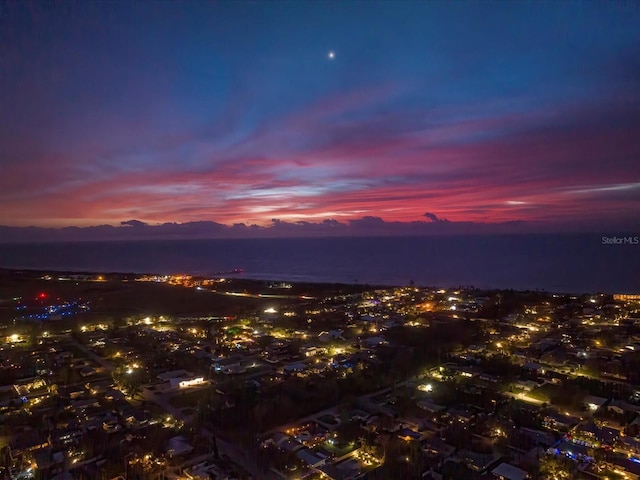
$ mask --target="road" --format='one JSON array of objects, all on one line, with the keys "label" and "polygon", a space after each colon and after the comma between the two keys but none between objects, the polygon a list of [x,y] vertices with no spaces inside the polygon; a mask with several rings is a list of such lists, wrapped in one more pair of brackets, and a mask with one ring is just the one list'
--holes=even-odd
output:
[{"label": "road", "polygon": [[210,290],[210,292],[220,295],[233,296],[251,298],[262,298],[267,299],[271,298],[276,299],[291,299],[314,300],[315,297],[304,295],[295,295],[273,294],[267,294],[261,293],[255,294],[244,292],[234,292],[222,291]]},{"label": "road", "polygon": [[82,351],[93,360],[104,368],[110,373],[115,369],[115,365],[109,361],[98,355],[89,349],[84,345],[75,340],[72,340],[71,343],[75,346]]},{"label": "road", "polygon": [[537,405],[537,406],[541,405],[546,402],[539,399],[529,396],[526,392],[515,393],[513,392],[502,392],[506,395],[518,400],[521,400],[531,404]]}]

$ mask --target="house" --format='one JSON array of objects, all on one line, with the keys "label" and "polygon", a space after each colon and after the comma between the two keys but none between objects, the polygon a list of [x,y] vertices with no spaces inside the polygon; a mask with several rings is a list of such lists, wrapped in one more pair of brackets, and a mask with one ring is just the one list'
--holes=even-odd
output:
[{"label": "house", "polygon": [[477,368],[464,366],[457,366],[457,365],[452,367],[452,369],[456,371],[459,375],[464,377],[471,378],[477,377],[483,372]]},{"label": "house", "polygon": [[230,373],[235,372],[241,370],[242,367],[241,364],[242,357],[232,356],[233,357],[217,358],[213,363],[213,367],[214,371],[219,372]]},{"label": "house", "polygon": [[438,413],[442,412],[447,409],[446,408],[445,406],[438,405],[428,400],[420,400],[417,404],[418,407],[431,413]]},{"label": "house", "polygon": [[126,400],[126,396],[119,390],[115,389],[110,389],[104,394],[104,398],[113,401],[121,401]]},{"label": "house", "polygon": [[74,480],[74,478],[68,471],[64,471],[59,473],[52,477],[51,476],[51,480]]},{"label": "house", "polygon": [[302,448],[303,448],[303,444],[288,435],[281,432],[276,432],[273,437],[273,442],[276,446],[282,450],[290,452],[294,452]]},{"label": "house", "polygon": [[407,441],[414,440],[418,441],[423,440],[424,436],[418,432],[407,427],[405,427],[400,429],[397,433],[398,436],[403,439]]},{"label": "house", "polygon": [[177,436],[169,439],[167,445],[166,449],[169,457],[175,457],[189,453],[194,449],[187,441],[183,436]]},{"label": "house", "polygon": [[534,444],[538,445],[542,445],[548,448],[549,447],[556,443],[555,437],[549,432],[529,428],[525,427],[521,427],[520,430],[524,436],[530,439]]},{"label": "house", "polygon": [[377,336],[373,336],[375,337],[370,337],[364,340],[365,345],[370,348],[373,347],[381,345],[387,343],[386,341],[383,337]]},{"label": "house", "polygon": [[497,383],[500,381],[500,377],[484,373],[479,376],[479,379],[484,381],[493,383]]},{"label": "house", "polygon": [[50,443],[45,434],[41,433],[36,429],[29,427],[19,428],[18,426],[13,433],[10,444],[11,448],[17,451],[34,450],[46,448],[50,446]]},{"label": "house", "polygon": [[37,466],[38,470],[48,470],[55,466],[64,463],[64,452],[58,452],[54,453],[51,448],[44,448],[42,449],[36,450],[33,454],[35,462]]},{"label": "house", "polygon": [[319,341],[327,342],[333,339],[343,339],[341,330],[329,330],[328,332],[326,331],[321,332],[318,336]]},{"label": "house", "polygon": [[529,477],[527,472],[517,467],[507,463],[501,463],[491,472],[494,477],[500,480],[525,480],[529,478]]},{"label": "house", "polygon": [[75,400],[71,401],[71,406],[78,410],[83,410],[87,409],[91,407],[100,407],[99,400],[96,398],[91,397],[89,398],[82,398]]},{"label": "house", "polygon": [[81,377],[85,378],[92,375],[96,373],[96,370],[91,366],[86,366],[79,369],[79,373]]},{"label": "house", "polygon": [[66,351],[60,351],[55,355],[54,360],[56,363],[61,364],[68,360],[69,360],[74,357],[73,356],[72,352]]},{"label": "house", "polygon": [[463,449],[458,452],[458,456],[462,459],[467,467],[471,470],[478,472],[486,471],[492,464],[500,458],[495,452],[484,453],[466,449]]},{"label": "house", "polygon": [[201,376],[191,376],[189,377],[170,378],[169,382],[171,389],[183,389],[196,386],[201,386],[209,382]]},{"label": "house", "polygon": [[384,431],[395,432],[400,429],[400,424],[390,415],[383,414],[381,415],[374,415],[370,417],[366,422],[365,428],[371,431]]},{"label": "house", "polygon": [[285,365],[283,368],[283,373],[293,373],[305,371],[307,367],[304,363],[300,362],[295,362]]},{"label": "house", "polygon": [[136,429],[142,428],[148,424],[151,417],[149,413],[140,408],[133,408],[123,416],[125,420],[127,427]]},{"label": "house", "polygon": [[302,461],[311,467],[317,467],[325,463],[325,459],[317,455],[308,448],[304,448],[296,452],[296,456]]},{"label": "house", "polygon": [[457,448],[453,446],[444,442],[440,436],[435,436],[423,442],[423,452],[443,458],[447,458],[454,454]]},{"label": "house", "polygon": [[470,406],[463,406],[465,407],[453,408],[449,409],[448,413],[452,418],[461,423],[466,424],[471,424],[475,421],[477,417],[479,412],[474,407]]},{"label": "house", "polygon": [[176,378],[187,378],[193,376],[193,373],[189,372],[185,370],[171,370],[173,371],[168,371],[157,375],[157,378],[163,381],[169,381]]},{"label": "house", "polygon": [[545,417],[543,421],[543,425],[551,430],[566,431],[579,423],[579,418],[570,415],[552,411],[548,413]]},{"label": "house", "polygon": [[541,352],[544,352],[559,345],[559,341],[555,339],[550,338],[546,338],[537,343],[537,346]]},{"label": "house", "polygon": [[0,408],[12,406],[22,402],[22,400],[18,398],[13,386],[2,386],[0,389]]},{"label": "house", "polygon": [[577,426],[573,431],[572,442],[584,445],[588,447],[597,447],[602,444],[611,446],[619,438],[621,434],[620,430],[604,426],[600,426],[593,421],[587,421]]},{"label": "house", "polygon": [[357,479],[361,472],[357,469],[351,469],[341,468],[334,465],[323,465],[318,468],[328,479],[333,480],[350,480]]},{"label": "house", "polygon": [[540,364],[536,362],[528,362],[523,365],[523,369],[529,373],[536,375],[542,375],[546,372],[545,371],[544,367]]},{"label": "house", "polygon": [[618,440],[616,444],[617,450],[628,454],[629,455],[634,455],[636,456],[640,454],[640,441],[637,437],[625,436],[621,436]]},{"label": "house", "polygon": [[607,403],[608,399],[602,397],[594,396],[586,396],[583,402],[586,407],[592,412],[598,411],[601,408]]},{"label": "house", "polygon": [[527,392],[529,392],[533,390],[538,387],[538,383],[530,380],[518,380],[515,384],[516,387],[523,390]]},{"label": "house", "polygon": [[302,354],[307,357],[318,355],[323,351],[319,348],[314,346],[308,346],[306,347],[302,347],[300,350],[301,354]]}]

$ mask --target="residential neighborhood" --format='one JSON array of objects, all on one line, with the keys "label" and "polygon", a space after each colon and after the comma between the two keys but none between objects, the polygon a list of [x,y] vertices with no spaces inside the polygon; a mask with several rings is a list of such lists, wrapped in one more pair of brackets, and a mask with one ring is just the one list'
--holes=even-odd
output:
[{"label": "residential neighborhood", "polygon": [[[271,282],[151,276],[136,278],[104,275],[67,279],[63,276],[23,273],[2,284],[3,323],[0,356],[1,478],[80,479],[382,479],[391,478],[442,479],[640,479],[640,303],[636,298],[599,294],[571,295],[542,292],[483,291],[469,287],[454,288],[295,285]],[[207,295],[213,306],[205,312],[150,309],[109,316],[101,303],[111,291],[147,288],[163,289],[156,295]],[[87,305],[66,318],[28,320],[23,311],[50,311],[56,302]],[[79,296],[57,299],[61,285]]]}]

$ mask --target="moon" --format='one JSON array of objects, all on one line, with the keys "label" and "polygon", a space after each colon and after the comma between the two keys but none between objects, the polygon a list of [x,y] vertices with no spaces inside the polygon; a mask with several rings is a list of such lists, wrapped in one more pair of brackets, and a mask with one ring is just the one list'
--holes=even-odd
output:
[{"label": "moon", "polygon": [[329,51],[328,53],[328,57],[331,61],[332,60],[335,58],[335,52],[333,51]]}]

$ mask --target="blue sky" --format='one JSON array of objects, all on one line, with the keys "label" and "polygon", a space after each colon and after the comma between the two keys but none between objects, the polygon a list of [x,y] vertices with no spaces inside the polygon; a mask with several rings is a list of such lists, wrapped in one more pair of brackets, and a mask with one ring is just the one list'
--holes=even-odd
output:
[{"label": "blue sky", "polygon": [[0,224],[52,226],[115,224],[134,218],[150,223],[202,221],[268,225],[273,218],[295,221],[352,220],[369,215],[403,223],[423,219],[426,211],[455,222],[495,223],[525,220],[546,229],[571,224],[580,229],[603,225],[634,226],[640,209],[640,37],[640,12],[632,2],[360,2],[352,1],[240,2],[4,2],[0,8],[0,170]]}]

